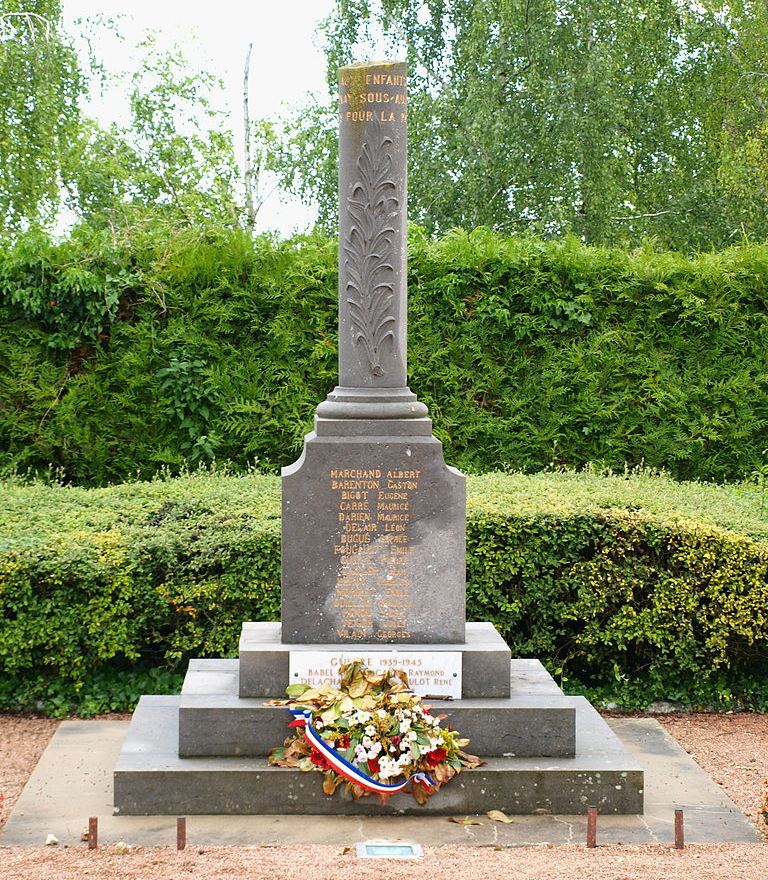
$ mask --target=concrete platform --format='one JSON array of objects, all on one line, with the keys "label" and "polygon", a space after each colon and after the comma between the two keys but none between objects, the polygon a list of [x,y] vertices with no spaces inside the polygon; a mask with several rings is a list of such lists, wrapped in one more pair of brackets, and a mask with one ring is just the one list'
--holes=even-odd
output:
[{"label": "concrete platform", "polygon": [[[462,696],[466,698],[509,697],[509,667],[511,656],[510,650],[494,626],[488,622],[467,622],[465,626],[465,643],[451,643],[393,645],[378,643],[355,643],[354,648],[361,653],[399,648],[414,652],[462,652]],[[300,644],[284,644],[281,640],[282,624],[271,622],[244,622],[239,646],[240,668],[240,697],[284,697],[286,684],[289,680],[289,656],[291,652],[312,652],[335,649],[338,645],[316,643]],[[349,649],[349,644],[343,644],[344,649]]]},{"label": "concrete platform", "polygon": [[[575,705],[573,700],[564,696],[538,661],[513,660],[511,697],[464,699],[455,701],[427,700],[435,713],[447,715],[446,723],[471,739],[471,752],[486,757],[572,757],[575,753]],[[179,755],[183,757],[255,757],[264,756],[286,737],[286,709],[264,705],[267,698],[243,698],[238,695],[239,665],[238,659],[191,660],[179,703]]]},{"label": "concrete platform", "polygon": [[[85,846],[79,839],[90,815],[99,816],[100,842],[107,844],[122,840],[135,845],[175,845],[175,816],[112,816],[112,772],[130,723],[121,721],[65,721],[60,725],[0,834],[0,846],[42,846],[48,833],[54,833],[62,845]],[[191,816],[188,821],[188,844],[202,846],[241,845],[245,846],[319,843],[349,846],[368,839],[404,839],[434,845],[452,844],[506,846],[567,843],[584,840],[586,823],[584,816],[556,815],[516,816],[510,825],[500,825],[480,816],[481,826],[460,826],[436,816],[403,817],[297,816]],[[599,816],[597,844],[673,842],[673,809],[684,808],[687,843],[758,843],[763,839],[755,827],[654,719],[611,719],[610,724],[637,765],[645,767],[645,815]]]},{"label": "concrete platform", "polygon": [[[178,737],[179,697],[144,697],[140,700],[115,769],[114,809],[121,815],[188,814],[330,814],[381,815],[478,813],[497,808],[509,814],[529,814],[537,812],[580,813],[592,802],[605,813],[637,813],[643,810],[643,770],[628,754],[606,723],[583,697],[567,698],[576,710],[577,742],[576,758],[532,758],[515,757],[489,758],[486,765],[464,774],[421,807],[409,795],[397,794],[384,807],[375,799],[344,800],[340,792],[333,798],[326,797],[315,779],[302,772],[268,765],[265,758],[220,757],[180,758],[177,753]],[[285,727],[276,742],[280,743],[286,734]]]}]

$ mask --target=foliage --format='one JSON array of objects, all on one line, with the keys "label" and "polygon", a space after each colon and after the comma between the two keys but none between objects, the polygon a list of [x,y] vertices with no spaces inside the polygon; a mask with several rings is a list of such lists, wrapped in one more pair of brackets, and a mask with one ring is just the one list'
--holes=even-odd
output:
[{"label": "foliage", "polygon": [[85,86],[74,48],[61,26],[62,6],[60,0],[0,0],[0,228],[16,232],[39,222],[51,221],[58,207],[62,173],[70,141],[75,138],[81,123],[79,100]]},{"label": "foliage", "polygon": [[[462,751],[470,743],[451,728],[441,729],[440,723],[446,715],[434,716],[418,695],[412,693],[406,672],[399,669],[376,670],[368,667],[359,659],[340,666],[338,688],[329,685],[313,688],[304,683],[294,683],[285,690],[290,699],[269,701],[269,705],[282,705],[294,710],[309,710],[311,724],[322,740],[365,776],[387,785],[398,785],[408,779],[412,779],[411,795],[421,805],[464,769],[478,767],[481,760]],[[269,754],[269,764],[324,773],[323,791],[331,797],[342,783],[348,795],[356,799],[371,794],[351,776],[345,776],[336,771],[323,753],[305,738],[303,720],[297,720],[291,725],[299,729]],[[392,792],[378,795],[385,804]]]},{"label": "foliage", "polygon": [[227,115],[214,107],[212,97],[223,86],[218,79],[203,71],[192,71],[180,50],[160,51],[150,36],[138,47],[142,54],[140,67],[122,77],[131,115],[126,125],[113,124],[106,128],[91,120],[85,121],[71,145],[68,179],[68,206],[91,226],[110,227],[164,220],[183,226],[215,222],[236,226],[242,219],[243,207],[237,193],[238,172],[231,134],[227,127]]},{"label": "foliage", "polygon": [[549,237],[572,233],[591,243],[637,242],[650,235],[667,246],[689,249],[724,246],[745,234],[762,240],[768,230],[765,189],[768,183],[765,38],[768,33],[768,10],[763,2],[698,3],[676,0],[485,0],[425,0],[339,0],[325,26],[329,95],[312,99],[285,124],[270,161],[285,187],[309,204],[319,204],[321,223],[332,229],[337,209],[333,157],[337,156],[336,68],[365,57],[406,56],[409,63],[409,215],[431,231],[485,225],[508,232],[533,232]]},{"label": "foliage", "polygon": [[[568,472],[531,475],[490,474],[468,480],[468,618],[493,620],[518,656],[538,656],[568,689],[637,709],[659,698],[718,707],[768,707],[768,519],[754,483],[726,487],[674,481],[645,473],[608,476]],[[51,714],[129,709],[141,688],[163,691],[191,656],[234,656],[243,620],[277,620],[279,613],[279,484],[276,477],[203,471],[180,478],[91,490],[8,480],[0,486],[4,498],[0,527],[0,708],[34,708],[37,700]],[[146,678],[151,667],[158,670],[155,683]]]},{"label": "foliage", "polygon": [[[178,227],[211,222],[236,226],[244,219],[238,171],[226,115],[214,108],[214,96],[222,83],[204,71],[193,71],[179,50],[160,51],[151,35],[138,46],[140,58],[132,72],[108,76],[91,48],[107,33],[119,30],[114,21],[81,23],[78,37],[89,45],[89,58],[78,59],[73,37],[62,28],[61,3],[54,0],[0,0],[0,161],[0,235],[13,240],[23,230],[61,225],[63,207],[73,216],[99,229],[163,223]],[[126,100],[128,121],[105,126],[82,113],[78,101],[97,85],[119,103],[117,93]]]},{"label": "foliage", "polygon": [[[473,473],[506,468],[533,472],[549,465],[661,466],[680,479],[730,480],[764,472],[768,429],[768,246],[755,245],[691,257],[646,248],[633,252],[504,237],[482,229],[433,241],[414,228],[410,243],[410,383],[429,408],[449,462]],[[256,459],[269,471],[296,460],[318,403],[336,383],[337,269],[336,242],[316,235],[279,242],[219,226],[174,231],[151,224],[115,230],[79,228],[71,238],[56,244],[37,232],[0,251],[0,468],[44,471],[51,465],[75,484],[102,485],[215,458],[245,468]]]}]

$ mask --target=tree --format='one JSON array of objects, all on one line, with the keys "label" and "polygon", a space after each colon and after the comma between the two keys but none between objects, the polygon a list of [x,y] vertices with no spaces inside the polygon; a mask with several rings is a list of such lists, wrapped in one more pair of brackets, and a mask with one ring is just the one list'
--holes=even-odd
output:
[{"label": "tree", "polygon": [[70,142],[77,136],[80,126],[79,100],[85,85],[73,47],[61,25],[61,3],[56,0],[0,0],[0,228],[12,232],[50,220],[58,208],[64,159]]},{"label": "tree", "polygon": [[[682,0],[519,0],[340,0],[324,27],[330,97],[314,103],[286,124],[283,144],[273,151],[272,164],[286,187],[307,201],[319,203],[321,222],[331,227],[336,210],[334,175],[336,68],[368,54],[405,51],[409,64],[410,216],[432,231],[487,225],[508,232],[530,231],[552,237],[572,232],[591,243],[635,242],[649,235],[668,246],[695,248],[726,244],[745,230],[755,236],[768,233],[765,217],[755,210],[745,214],[745,188],[750,190],[749,203],[759,204],[761,196],[744,175],[739,186],[726,178],[725,166],[738,167],[739,150],[747,149],[746,122],[737,127],[736,144],[724,152],[724,132],[735,85],[743,93],[747,85],[731,53],[743,36],[747,13],[732,17],[728,27],[698,4]],[[738,0],[745,9],[753,0]]]},{"label": "tree", "polygon": [[718,72],[718,97],[711,105],[711,113],[708,121],[710,138],[720,145],[719,178],[725,192],[741,206],[741,225],[744,230],[764,229],[768,223],[768,53],[768,6],[761,0],[732,0],[728,3],[703,2],[701,9],[702,24],[716,34],[711,63]]},{"label": "tree", "polygon": [[141,66],[127,76],[126,88],[130,106],[130,121],[125,127],[114,124],[105,129],[91,120],[84,122],[72,147],[66,180],[68,206],[92,226],[121,226],[145,215],[183,225],[210,224],[241,225],[245,210],[237,191],[239,177],[231,133],[226,124],[226,114],[212,107],[211,93],[222,86],[217,78],[205,72],[191,71],[181,51],[160,52],[150,36],[142,45],[144,56]]},{"label": "tree", "polygon": [[[149,217],[184,225],[213,223],[239,225],[244,215],[232,138],[224,113],[213,108],[212,95],[221,82],[206,72],[192,70],[179,50],[160,52],[151,36],[140,46],[144,55],[137,70],[117,75],[130,102],[130,123],[105,127],[83,114],[79,105],[94,75],[105,76],[97,58],[90,58],[88,64],[80,64],[72,41],[62,28],[61,3],[54,0],[0,0],[0,231],[11,237],[30,227],[52,228],[64,204],[76,217],[96,227],[125,225]],[[94,26],[116,29],[114,22],[100,21]]]}]

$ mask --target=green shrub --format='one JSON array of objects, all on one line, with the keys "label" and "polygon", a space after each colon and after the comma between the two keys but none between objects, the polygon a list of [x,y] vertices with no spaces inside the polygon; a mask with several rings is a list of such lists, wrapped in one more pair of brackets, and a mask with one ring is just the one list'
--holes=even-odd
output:
[{"label": "green shrub", "polygon": [[[481,229],[430,241],[414,229],[410,244],[410,385],[429,406],[448,461],[472,473],[509,469],[531,472],[550,466],[665,467],[678,479],[737,480],[766,467],[768,415],[768,245],[750,245],[693,257],[645,250],[631,253],[564,243],[508,238]],[[0,468],[43,471],[51,464],[77,485],[104,485],[216,459],[244,469],[256,459],[270,472],[296,458],[316,406],[336,383],[337,242],[315,236],[280,243],[230,230],[195,230],[177,234],[149,229],[113,235],[82,229],[60,245],[35,234],[0,252]]]},{"label": "green shrub", "polygon": [[[493,619],[518,656],[538,656],[568,688],[636,708],[661,698],[702,705],[768,707],[768,519],[762,490],[754,484],[724,487],[694,483],[682,484],[646,473],[615,476],[568,472],[521,475],[490,474],[468,480],[468,605],[470,619]],[[276,477],[201,471],[181,478],[90,489],[7,482],[0,484],[4,500],[0,517],[0,709],[33,708],[39,700],[52,714],[128,709],[142,691],[164,691],[176,685],[190,656],[235,656],[242,620],[276,620],[279,614],[279,481]]]}]

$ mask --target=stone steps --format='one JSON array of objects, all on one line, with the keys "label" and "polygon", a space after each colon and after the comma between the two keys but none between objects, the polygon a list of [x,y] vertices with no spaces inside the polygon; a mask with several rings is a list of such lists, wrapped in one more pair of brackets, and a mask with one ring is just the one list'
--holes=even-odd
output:
[{"label": "stone steps", "polygon": [[207,757],[183,758],[178,755],[180,697],[144,696],[137,707],[114,773],[115,814],[124,815],[279,814],[413,814],[428,815],[479,814],[495,808],[510,814],[552,813],[563,814],[584,813],[588,804],[596,804],[602,813],[643,813],[643,772],[597,712],[582,698],[569,698],[576,713],[576,756],[571,758],[491,757],[483,767],[464,772],[421,807],[409,795],[397,794],[385,806],[372,796],[355,801],[344,799],[340,791],[331,799],[322,792],[320,775],[270,766],[260,757]]},{"label": "stone steps", "polygon": [[496,629],[490,622],[468,622],[463,625],[464,641],[451,643],[405,644],[358,643],[354,644],[284,643],[282,639],[282,624],[273,622],[244,622],[239,647],[240,668],[239,693],[241,697],[284,698],[286,685],[290,683],[289,664],[291,654],[324,652],[342,649],[351,650],[363,658],[369,652],[398,649],[413,654],[439,656],[441,652],[461,654],[462,680],[461,697],[510,697],[509,666],[512,653]]},{"label": "stone steps", "polygon": [[[479,698],[450,701],[427,700],[434,713],[447,715],[444,723],[458,730],[471,741],[468,751],[486,757],[573,756],[575,751],[575,707],[572,699],[565,697],[538,661],[515,660],[512,664],[512,695],[506,698]],[[287,736],[288,713],[284,708],[265,705],[266,697],[242,698],[238,695],[241,661],[231,660],[191,660],[179,703],[179,755],[183,757],[220,756],[264,756]],[[511,681],[508,661],[506,680]]]}]

